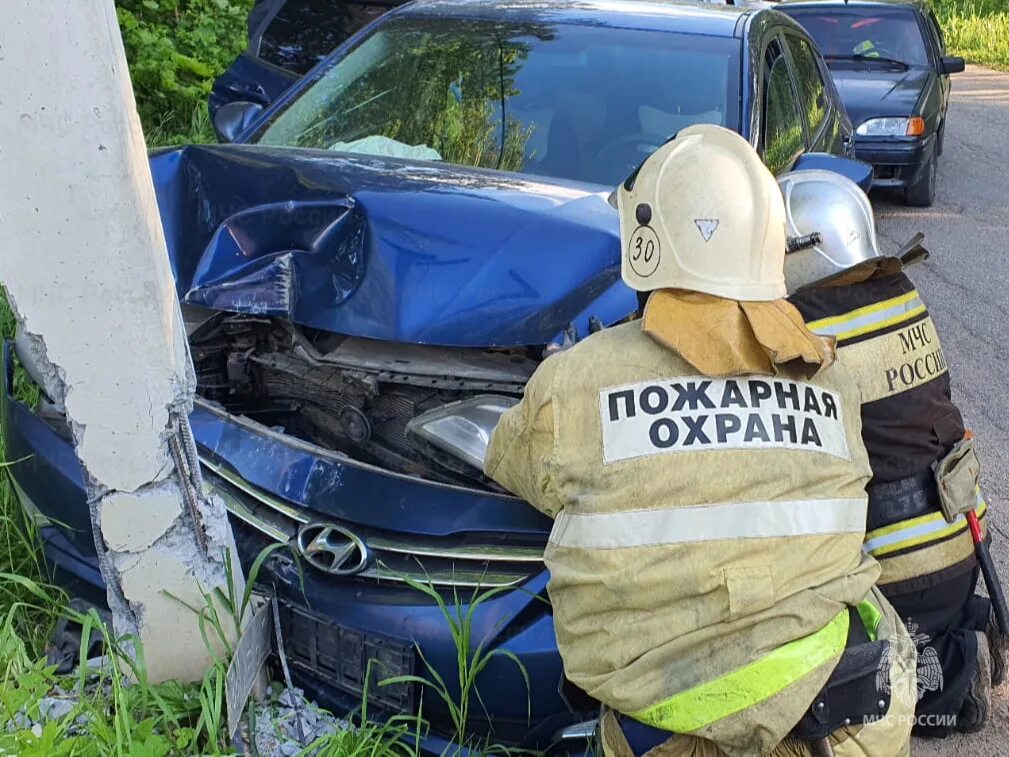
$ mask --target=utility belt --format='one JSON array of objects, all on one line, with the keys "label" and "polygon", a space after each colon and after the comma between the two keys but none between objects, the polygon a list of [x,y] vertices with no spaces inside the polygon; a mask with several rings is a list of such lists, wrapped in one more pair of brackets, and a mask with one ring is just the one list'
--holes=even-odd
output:
[{"label": "utility belt", "polygon": [[[884,656],[890,642],[875,640],[875,626],[878,621],[878,610],[868,602],[863,602],[858,608],[849,607],[848,636],[846,646],[834,671],[789,736],[805,741],[820,741],[844,726],[877,720],[888,712],[890,704],[890,694],[882,692],[876,677],[885,667]],[[634,754],[640,756],[669,739],[673,732],[642,723],[627,715],[617,714],[617,720]],[[866,627],[867,622],[873,626],[872,635]],[[868,616],[863,618],[860,610]]]},{"label": "utility belt", "polygon": [[888,712],[890,704],[889,687],[880,687],[877,677],[887,667],[884,658],[890,642],[875,639],[875,632],[870,636],[863,619],[855,608],[849,608],[850,618],[847,646],[831,676],[789,735],[804,741],[817,741],[825,738],[841,728],[879,719]]},{"label": "utility belt", "polygon": [[867,530],[863,550],[877,559],[889,557],[928,547],[952,538],[968,530],[964,514],[972,509],[980,519],[985,513],[987,506],[981,494],[978,482],[980,467],[971,440],[964,440],[953,447],[949,453],[933,463],[930,470],[896,481],[871,484],[868,488],[868,509]]}]

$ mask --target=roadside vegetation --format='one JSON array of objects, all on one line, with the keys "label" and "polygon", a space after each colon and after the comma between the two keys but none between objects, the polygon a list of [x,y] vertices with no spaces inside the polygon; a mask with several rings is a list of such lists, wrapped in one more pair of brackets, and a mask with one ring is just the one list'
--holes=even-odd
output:
[{"label": "roadside vegetation", "polygon": [[1009,7],[997,0],[933,0],[933,6],[943,29],[950,53],[965,57],[968,62],[1009,71]]},{"label": "roadside vegetation", "polygon": [[214,80],[246,46],[248,13],[254,0],[116,0],[117,12],[139,111],[149,146],[215,141],[207,111],[207,98]]}]

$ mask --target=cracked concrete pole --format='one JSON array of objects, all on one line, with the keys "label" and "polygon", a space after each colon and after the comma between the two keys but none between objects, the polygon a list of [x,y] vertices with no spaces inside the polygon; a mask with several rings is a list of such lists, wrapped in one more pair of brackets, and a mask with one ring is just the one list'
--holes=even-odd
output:
[{"label": "cracked concrete pole", "polygon": [[201,588],[208,591],[225,585],[224,555],[229,551],[240,574],[227,515],[220,502],[205,499],[188,420],[195,382],[113,0],[3,0],[0,20],[0,273],[48,396],[66,411],[86,480],[99,554],[117,634],[135,634],[141,639],[150,679],[200,679],[213,659],[201,638],[196,615],[170,595],[202,608]]}]

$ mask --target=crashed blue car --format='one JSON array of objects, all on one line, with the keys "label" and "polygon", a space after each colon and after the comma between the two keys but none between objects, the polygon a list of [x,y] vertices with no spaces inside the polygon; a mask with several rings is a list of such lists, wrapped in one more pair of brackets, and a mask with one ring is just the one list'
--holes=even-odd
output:
[{"label": "crashed blue car", "polygon": [[[227,504],[245,565],[270,544],[290,544],[267,561],[260,582],[281,599],[284,648],[295,680],[323,705],[345,713],[368,701],[370,716],[421,712],[431,727],[423,748],[440,753],[453,732],[445,704],[411,683],[378,687],[376,679],[434,670],[453,687],[457,653],[438,606],[412,584],[420,581],[464,606],[476,593],[499,590],[473,613],[472,643],[512,654],[494,656],[478,679],[481,702],[470,707],[469,743],[579,750],[596,714],[592,699],[566,684],[556,646],[541,554],[552,524],[481,474],[480,452],[501,409],[515,402],[543,356],[634,313],[637,299],[620,281],[618,222],[606,196],[655,147],[690,123],[717,123],[737,129],[782,170],[809,164],[871,177],[871,170],[842,159],[850,126],[827,78],[809,90],[817,108],[797,103],[792,60],[807,52],[815,74],[823,65],[800,27],[775,11],[637,2],[428,0],[399,7],[353,38],[267,110],[251,103],[229,103],[217,113],[238,145],[174,148],[151,155],[151,168],[198,381],[198,398],[190,418],[209,490]],[[41,525],[46,558],[73,593],[101,602],[104,597],[80,470],[61,412],[45,400],[32,410],[13,397],[14,347],[5,348],[0,424],[18,496]]]}]

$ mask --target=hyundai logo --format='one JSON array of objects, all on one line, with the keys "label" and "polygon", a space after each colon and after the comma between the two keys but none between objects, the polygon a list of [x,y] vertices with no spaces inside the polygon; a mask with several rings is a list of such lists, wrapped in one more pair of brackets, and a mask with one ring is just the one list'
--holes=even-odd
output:
[{"label": "hyundai logo", "polygon": [[364,570],[370,559],[369,550],[362,539],[348,530],[334,524],[318,523],[309,523],[299,529],[297,540],[298,550],[308,563],[327,573],[347,576],[356,574]]}]

